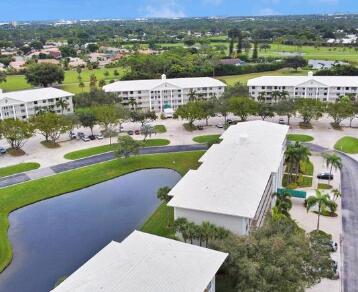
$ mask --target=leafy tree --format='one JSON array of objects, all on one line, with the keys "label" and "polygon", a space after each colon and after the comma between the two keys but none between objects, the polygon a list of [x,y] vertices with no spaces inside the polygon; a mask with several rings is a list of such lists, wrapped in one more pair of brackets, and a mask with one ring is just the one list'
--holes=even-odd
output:
[{"label": "leafy tree", "polygon": [[[326,166],[330,168],[330,175],[332,175],[332,171],[334,167],[335,170],[343,168],[342,159],[334,153],[332,154],[323,154],[323,158],[325,159],[326,165]],[[331,179],[330,178],[329,181],[329,185],[331,181]]]},{"label": "leafy tree", "polygon": [[225,98],[221,98],[217,100],[215,104],[215,111],[216,113],[220,113],[224,118],[224,122],[226,125],[227,121],[227,117],[229,113],[230,108],[229,105],[229,100]]},{"label": "leafy tree", "polygon": [[265,102],[260,102],[258,104],[258,108],[257,113],[262,119],[263,120],[267,119],[265,118],[270,118],[274,117],[274,113],[272,105],[269,104]]},{"label": "leafy tree", "polygon": [[94,112],[92,110],[86,109],[78,112],[79,120],[82,126],[90,128],[91,132],[92,136],[93,134],[93,129],[97,122],[96,116]]},{"label": "leafy tree", "polygon": [[289,212],[292,207],[291,195],[286,192],[282,193],[284,194],[275,194],[276,198],[276,201],[275,206],[279,212],[280,213],[289,218],[290,218],[290,214]]},{"label": "leafy tree", "polygon": [[118,117],[118,112],[115,106],[113,105],[98,105],[100,106],[93,107],[92,110],[94,114],[97,121],[103,129],[105,134],[109,134],[108,133],[112,127],[118,123],[119,115]]},{"label": "leafy tree", "polygon": [[[165,187],[161,187],[157,192],[157,197],[163,204],[167,204],[170,201],[171,197],[167,194],[170,192],[171,188],[167,186]],[[170,208],[166,207],[166,218],[167,226],[169,226],[169,209]]]},{"label": "leafy tree", "polygon": [[130,118],[130,114],[128,110],[120,104],[116,104],[115,107],[117,114],[118,119],[119,131],[120,133],[122,130],[122,124]]},{"label": "leafy tree", "polygon": [[295,105],[293,101],[289,99],[290,100],[282,100],[278,102],[273,105],[273,110],[277,115],[282,116],[286,116],[287,118],[287,124],[290,124],[290,121],[291,117],[295,115],[296,111]]},{"label": "leafy tree", "polygon": [[118,141],[115,152],[117,156],[121,158],[122,157],[127,158],[131,155],[129,154],[137,154],[139,153],[139,149],[141,145],[141,143],[135,140],[131,137],[127,135],[123,135],[125,136],[120,136],[118,137]]},{"label": "leafy tree", "polygon": [[90,79],[90,86],[92,89],[96,87],[97,83],[97,78],[95,74],[91,74]]},{"label": "leafy tree", "polygon": [[17,150],[21,149],[24,145],[27,139],[31,138],[34,134],[34,130],[32,126],[29,122],[17,119],[6,119],[0,122],[0,136],[3,136],[7,141],[11,148]]},{"label": "leafy tree", "polygon": [[0,71],[0,84],[7,81],[6,77],[6,73],[2,71]]},{"label": "leafy tree", "polygon": [[321,101],[314,99],[305,98],[301,98],[296,101],[296,108],[298,112],[302,117],[303,119],[303,123],[305,126],[309,126],[312,119],[318,119],[322,116],[325,109],[324,110],[324,105]]},{"label": "leafy tree", "polygon": [[297,142],[296,143],[292,145],[293,144],[288,145],[285,152],[285,163],[287,166],[289,178],[288,180],[289,184],[292,180],[293,177],[295,182],[298,178],[300,171],[300,163],[303,162],[307,162],[309,161],[309,157],[311,154],[308,147],[304,146],[301,143]]},{"label": "leafy tree", "polygon": [[46,87],[53,84],[54,83],[62,83],[64,79],[64,72],[62,68],[57,65],[46,63],[36,64],[29,65],[26,71],[25,75],[27,82],[35,86],[39,86]]},{"label": "leafy tree", "polygon": [[93,89],[89,92],[85,92],[75,95],[73,99],[74,104],[76,108],[80,108],[89,107],[100,105],[105,105],[114,104],[116,101],[116,95],[112,93],[107,93],[105,92],[101,89]]},{"label": "leafy tree", "polygon": [[90,52],[95,52],[99,49],[98,45],[94,43],[90,43],[89,45],[88,43],[87,50]]},{"label": "leafy tree", "polygon": [[295,69],[297,71],[298,68],[301,68],[307,66],[307,60],[300,56],[293,56],[295,57],[290,57],[285,59],[286,66]]},{"label": "leafy tree", "polygon": [[255,60],[259,59],[258,58],[258,42],[256,41],[255,40],[254,45],[252,59]]},{"label": "leafy tree", "polygon": [[149,111],[135,111],[130,113],[131,118],[133,122],[140,122],[142,127],[147,123],[147,122],[156,120],[157,118],[155,111],[151,111],[147,110]]},{"label": "leafy tree", "polygon": [[326,276],[331,267],[330,265],[331,261],[329,251],[316,248],[311,242],[303,230],[292,220],[284,216],[279,220],[274,220],[269,214],[263,226],[253,231],[248,236],[236,236],[231,234],[225,240],[215,241],[211,242],[210,247],[225,252],[229,253],[229,257],[224,263],[221,269],[220,273],[228,274],[234,281],[234,288],[238,291],[245,291],[249,292],[262,291],[275,291],[279,292],[294,291],[303,291],[307,288],[315,284],[319,283],[322,277]]},{"label": "leafy tree", "polygon": [[354,115],[354,109],[351,100],[348,98],[341,98],[340,100],[333,103],[328,103],[327,106],[327,111],[328,115],[332,117],[334,121],[333,124],[336,127],[340,127],[341,122],[345,119],[350,117]]},{"label": "leafy tree", "polygon": [[233,85],[227,87],[225,91],[223,96],[220,98],[228,99],[232,97],[238,96],[243,97],[249,97],[249,90],[247,86],[238,82]]},{"label": "leafy tree", "polygon": [[176,114],[182,118],[188,120],[189,127],[193,127],[193,124],[195,120],[201,119],[205,117],[205,114],[203,109],[199,102],[195,101],[189,101],[188,103],[181,106],[177,109]]},{"label": "leafy tree", "polygon": [[249,116],[252,115],[256,114],[258,110],[258,106],[257,102],[256,102],[250,98],[242,97],[232,97],[229,102],[230,106],[230,111],[235,115],[240,117],[241,121],[246,121]]},{"label": "leafy tree", "polygon": [[335,201],[339,198],[342,197],[342,193],[337,189],[333,189],[332,192],[333,196],[333,200]]},{"label": "leafy tree", "polygon": [[141,128],[141,132],[143,136],[144,136],[143,141],[146,141],[147,137],[151,137],[152,134],[155,133],[155,130],[153,126],[149,124],[144,124]]},{"label": "leafy tree", "polygon": [[106,85],[106,81],[103,79],[101,79],[98,84],[100,88],[101,86],[101,88]]},{"label": "leafy tree", "polygon": [[64,58],[75,57],[77,56],[77,52],[76,51],[73,47],[69,46],[62,46],[58,49],[60,49],[62,57]]},{"label": "leafy tree", "polygon": [[307,207],[307,212],[314,207],[317,206],[318,210],[317,212],[318,216],[317,225],[317,230],[319,230],[320,220],[320,215],[328,208],[332,210],[336,209],[337,204],[333,201],[331,200],[329,195],[325,193],[323,193],[319,190],[316,190],[316,194],[317,195],[308,197],[306,201]]},{"label": "leafy tree", "polygon": [[215,97],[211,99],[203,100],[199,101],[200,106],[201,106],[203,111],[203,115],[206,121],[206,126],[208,126],[208,122],[209,118],[215,116],[215,111],[216,99]]},{"label": "leafy tree", "polygon": [[52,143],[56,144],[61,134],[71,130],[72,128],[72,124],[70,120],[65,116],[58,115],[52,112],[46,112],[38,114],[32,117],[30,121],[33,125],[35,129],[37,129],[45,138],[46,143],[51,139]]},{"label": "leafy tree", "polygon": [[191,38],[188,38],[184,40],[184,44],[189,47],[193,47],[191,46],[195,45],[195,40]]}]

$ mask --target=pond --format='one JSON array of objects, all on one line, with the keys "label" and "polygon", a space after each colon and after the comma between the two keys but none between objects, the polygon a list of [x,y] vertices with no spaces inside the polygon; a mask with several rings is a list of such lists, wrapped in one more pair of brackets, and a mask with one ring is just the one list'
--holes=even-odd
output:
[{"label": "pond", "polygon": [[165,169],[151,169],[138,171],[103,183],[28,206],[13,212],[9,217],[10,223],[9,236],[13,249],[14,255],[12,263],[0,276],[0,291],[13,292],[43,292],[51,290],[58,279],[72,273],[112,240],[121,241],[135,229],[140,227],[155,210],[160,203],[155,194],[159,188],[165,186],[174,186],[180,179],[180,175],[176,171]]}]

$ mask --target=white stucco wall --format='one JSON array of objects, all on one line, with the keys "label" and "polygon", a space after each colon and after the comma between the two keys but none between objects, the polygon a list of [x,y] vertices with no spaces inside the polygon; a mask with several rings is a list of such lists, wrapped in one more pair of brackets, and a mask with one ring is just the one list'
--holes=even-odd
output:
[{"label": "white stucco wall", "polygon": [[175,207],[174,210],[174,216],[175,220],[182,217],[186,218],[189,222],[193,222],[196,224],[200,224],[205,221],[207,221],[217,226],[226,228],[236,234],[243,235],[248,234],[249,220],[248,218],[225,215],[207,212],[186,209]]}]

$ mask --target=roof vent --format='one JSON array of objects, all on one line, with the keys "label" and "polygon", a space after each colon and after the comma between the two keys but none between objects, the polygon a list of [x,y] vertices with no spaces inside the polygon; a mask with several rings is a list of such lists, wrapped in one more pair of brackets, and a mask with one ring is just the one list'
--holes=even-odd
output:
[{"label": "roof vent", "polygon": [[309,71],[308,73],[308,77],[313,77],[313,71]]},{"label": "roof vent", "polygon": [[166,75],[164,74],[162,74],[161,77],[162,80],[166,80]]}]

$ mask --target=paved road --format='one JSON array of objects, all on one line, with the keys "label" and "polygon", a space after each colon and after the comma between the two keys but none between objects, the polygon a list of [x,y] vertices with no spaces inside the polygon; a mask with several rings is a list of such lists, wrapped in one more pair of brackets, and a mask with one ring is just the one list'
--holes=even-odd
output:
[{"label": "paved road", "polygon": [[358,162],[344,154],[338,154],[342,158],[343,166],[341,173],[342,208],[343,245],[343,283],[344,291],[349,292],[358,291]]},{"label": "paved road", "polygon": [[[91,165],[98,163],[107,161],[111,160],[115,158],[114,152],[109,152],[107,153],[101,154],[77,160],[71,161],[53,166],[48,168],[42,168],[30,172],[18,174],[0,179],[0,188],[9,186],[34,179],[36,179],[50,175]],[[206,144],[195,144],[191,145],[179,145],[171,146],[149,147],[140,149],[139,154],[151,154],[164,153],[181,152],[190,151],[207,150],[208,148]]]}]

